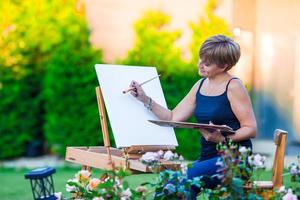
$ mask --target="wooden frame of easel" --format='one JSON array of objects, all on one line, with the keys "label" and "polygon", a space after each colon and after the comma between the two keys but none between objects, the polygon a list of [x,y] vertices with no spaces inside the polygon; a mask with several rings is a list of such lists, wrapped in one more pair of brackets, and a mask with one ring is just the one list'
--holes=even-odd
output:
[{"label": "wooden frame of easel", "polygon": [[[276,129],[274,133],[274,143],[276,147],[274,158],[272,173],[272,180],[270,181],[254,181],[253,185],[249,185],[244,187],[245,189],[249,189],[254,188],[258,190],[264,189],[268,189],[272,192],[273,188],[279,189],[283,184],[284,159],[286,144],[287,136],[287,132],[279,129]],[[265,191],[266,195],[268,195],[268,191]]]},{"label": "wooden frame of easel", "polygon": [[[175,150],[175,146],[149,145],[136,145],[124,148],[122,150],[111,147],[110,143],[107,120],[105,107],[102,92],[100,86],[96,87],[96,92],[98,107],[100,118],[100,122],[103,136],[104,146],[88,147],[67,147],[65,160],[71,162],[83,165],[83,168],[88,169],[92,168],[107,169],[113,170],[117,167],[125,167],[131,171],[146,172],[151,172],[148,166],[140,162],[139,159],[145,152],[163,150]],[[176,162],[162,160],[159,164],[159,170],[168,169],[177,169],[180,167],[180,163]]]}]

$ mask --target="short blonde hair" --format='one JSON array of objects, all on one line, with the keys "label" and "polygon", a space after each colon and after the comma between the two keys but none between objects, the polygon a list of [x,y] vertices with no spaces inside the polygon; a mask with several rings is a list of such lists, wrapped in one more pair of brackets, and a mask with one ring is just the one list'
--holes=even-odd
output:
[{"label": "short blonde hair", "polygon": [[240,57],[241,53],[240,52],[240,48],[239,44],[235,42],[230,38],[223,35],[215,35],[205,40],[200,49],[199,54],[200,59],[206,62],[215,64],[219,67],[222,68],[226,68],[226,71],[230,70],[238,61]]}]

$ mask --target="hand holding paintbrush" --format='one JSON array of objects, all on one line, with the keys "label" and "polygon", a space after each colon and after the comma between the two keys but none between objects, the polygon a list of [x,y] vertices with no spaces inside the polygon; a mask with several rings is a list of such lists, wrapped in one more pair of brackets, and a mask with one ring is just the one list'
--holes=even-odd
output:
[{"label": "hand holding paintbrush", "polygon": [[146,81],[145,81],[140,84],[135,81],[132,81],[129,89],[123,91],[123,94],[125,94],[130,91],[131,95],[132,95],[138,99],[139,101],[143,102],[146,107],[150,110],[152,110],[153,101],[152,100],[150,97],[148,97],[141,86],[159,77],[160,75],[157,76],[152,78]]},{"label": "hand holding paintbrush", "polygon": [[[133,85],[138,83],[134,81],[131,83],[131,84],[130,88],[126,90],[123,91],[123,94],[129,93],[128,92],[136,89],[135,85]],[[143,82],[140,84],[137,85],[141,86],[159,77],[161,75],[157,75],[159,76],[156,76],[148,80]]]}]

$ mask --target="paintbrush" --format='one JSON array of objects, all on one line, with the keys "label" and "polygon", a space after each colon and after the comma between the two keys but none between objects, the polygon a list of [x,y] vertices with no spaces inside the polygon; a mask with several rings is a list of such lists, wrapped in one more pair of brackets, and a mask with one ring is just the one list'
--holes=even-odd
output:
[{"label": "paintbrush", "polygon": [[[156,76],[150,79],[145,81],[138,85],[141,86],[159,77],[161,75],[157,75],[159,76]],[[135,88],[132,87],[128,89],[123,91],[123,94],[125,94],[129,92],[130,91],[134,90]]]}]

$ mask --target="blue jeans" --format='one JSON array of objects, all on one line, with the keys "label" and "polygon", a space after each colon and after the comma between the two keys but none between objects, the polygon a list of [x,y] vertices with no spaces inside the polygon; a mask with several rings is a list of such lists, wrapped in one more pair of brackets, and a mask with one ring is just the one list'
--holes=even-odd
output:
[{"label": "blue jeans", "polygon": [[[213,175],[217,174],[217,169],[220,167],[216,165],[217,159],[218,161],[219,156],[207,160],[201,161],[202,160],[195,161],[192,165],[192,167],[188,169],[187,173],[188,179],[192,179],[195,177],[205,176],[200,180],[203,181],[205,184],[204,188],[209,188],[211,189],[215,187],[222,182],[216,177],[210,177]],[[196,199],[199,192],[200,191],[198,187],[194,186],[192,186],[191,191],[191,197],[192,199]],[[204,177],[207,176],[209,177]]]}]

